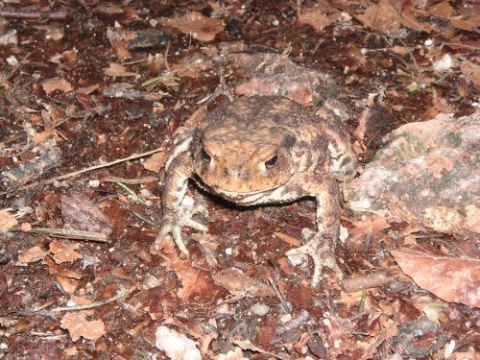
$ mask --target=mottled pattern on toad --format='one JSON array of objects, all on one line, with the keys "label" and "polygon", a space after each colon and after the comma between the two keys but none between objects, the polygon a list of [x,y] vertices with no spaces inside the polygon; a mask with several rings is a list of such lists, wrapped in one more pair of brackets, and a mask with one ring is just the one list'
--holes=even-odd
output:
[{"label": "mottled pattern on toad", "polygon": [[192,219],[193,214],[201,210],[195,207],[192,199],[186,196],[188,180],[193,179],[202,189],[239,205],[259,205],[290,202],[306,197],[314,197],[317,203],[317,230],[305,245],[293,252],[311,255],[315,262],[314,284],[318,283],[322,266],[331,267],[341,276],[332,253],[340,230],[340,211],[338,182],[352,177],[355,172],[356,158],[350,146],[348,133],[342,124],[333,118],[323,119],[314,115],[311,110],[286,98],[269,96],[243,97],[211,112],[197,128],[183,134],[177,141],[166,164],[166,176],[162,197],[163,223],[155,244],[158,249],[165,237],[172,236],[179,249],[185,254],[189,254],[180,230],[185,226],[200,231],[207,231],[206,226]]}]

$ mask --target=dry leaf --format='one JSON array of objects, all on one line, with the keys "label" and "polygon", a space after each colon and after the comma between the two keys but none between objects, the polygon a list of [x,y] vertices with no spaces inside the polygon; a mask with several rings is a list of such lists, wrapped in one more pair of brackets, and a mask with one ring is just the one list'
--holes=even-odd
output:
[{"label": "dry leaf", "polygon": [[18,260],[23,263],[30,263],[38,261],[44,258],[48,255],[48,252],[40,248],[40,246],[35,246],[31,248],[23,251],[19,254]]},{"label": "dry leaf", "polygon": [[11,228],[17,225],[18,223],[17,218],[18,218],[24,215],[23,213],[12,213],[12,209],[8,208],[4,209],[0,209],[0,232],[6,232]]},{"label": "dry leaf", "polygon": [[78,88],[76,91],[77,94],[88,95],[100,88],[100,84],[97,83],[89,86],[83,87]]},{"label": "dry leaf", "polygon": [[109,27],[107,30],[107,37],[112,47],[119,59],[124,59],[131,58],[131,54],[128,48],[128,42],[135,38],[135,34],[123,28],[113,28]]},{"label": "dry leaf", "polygon": [[68,313],[64,315],[61,321],[61,328],[68,330],[68,331],[73,342],[76,342],[81,336],[85,339],[92,340],[97,340],[105,334],[105,326],[103,320],[95,320],[89,321],[84,318],[80,313]]},{"label": "dry leaf", "polygon": [[182,32],[190,35],[195,39],[206,42],[215,39],[216,34],[224,30],[224,26],[222,21],[218,19],[213,19],[205,16],[198,12],[194,11],[181,17],[170,19],[166,18],[162,18],[162,25],[178,28]]},{"label": "dry leaf", "polygon": [[260,296],[274,296],[273,288],[261,282],[257,279],[246,275],[240,270],[236,268],[228,268],[212,276],[216,285],[223,287],[233,295],[236,296],[243,296],[254,293]]},{"label": "dry leaf", "polygon": [[86,231],[95,232],[99,232],[108,236],[112,231],[108,218],[99,210],[98,205],[94,203],[87,197],[81,193],[77,192],[73,192],[70,196],[64,195],[61,198],[60,208],[65,224],[73,228]]},{"label": "dry leaf", "polygon": [[331,6],[330,4],[326,3],[319,2],[312,7],[303,7],[300,15],[297,20],[299,24],[307,24],[311,26],[316,30],[319,31],[335,22],[342,17],[342,13]]},{"label": "dry leaf", "polygon": [[462,72],[468,81],[472,82],[475,86],[480,87],[480,65],[475,64],[467,60],[466,60],[461,64],[460,68]]},{"label": "dry leaf", "polygon": [[381,231],[390,227],[390,224],[386,221],[384,217],[373,214],[365,219],[353,223],[353,229],[349,230],[350,238],[357,238],[365,235],[369,235],[378,233]]},{"label": "dry leaf", "polygon": [[58,241],[55,241],[50,244],[50,251],[53,255],[54,261],[59,264],[66,262],[71,262],[77,259],[84,258],[81,254],[75,251],[79,248],[79,244],[74,244],[70,246]]},{"label": "dry leaf", "polygon": [[170,268],[174,270],[182,282],[182,288],[177,293],[178,297],[187,301],[198,295],[209,293],[214,296],[216,290],[209,273],[198,268],[193,267],[191,260],[183,260],[173,254],[171,254],[167,261]]},{"label": "dry leaf", "polygon": [[42,87],[44,91],[48,94],[49,94],[57,90],[59,90],[63,92],[69,92],[73,90],[72,85],[66,80],[62,78],[53,78],[51,79],[46,80],[42,83]]},{"label": "dry leaf", "polygon": [[69,294],[73,294],[77,288],[78,284],[78,281],[74,279],[61,276],[57,276],[55,278],[65,293]]},{"label": "dry leaf", "polygon": [[155,335],[156,336],[155,345],[159,350],[164,351],[169,359],[182,359],[201,360],[202,358],[201,354],[197,347],[196,343],[185,335],[181,334],[176,331],[165,326],[161,326],[157,328]]},{"label": "dry leaf", "polygon": [[392,31],[400,28],[401,24],[401,17],[398,11],[394,8],[389,0],[380,0],[379,4],[371,5],[366,9],[364,14],[357,15],[357,19],[360,21],[366,26],[384,33],[388,33]]},{"label": "dry leaf", "polygon": [[468,258],[440,257],[412,250],[407,249],[391,252],[403,272],[412,278],[417,285],[445,301],[450,302],[459,302],[471,306],[480,307],[480,260]]},{"label": "dry leaf", "polygon": [[142,164],[145,169],[153,172],[158,173],[163,166],[164,166],[166,158],[166,155],[164,151],[159,152],[154,154],[143,162],[143,164]]},{"label": "dry leaf", "polygon": [[73,271],[64,267],[64,266],[56,264],[52,259],[47,258],[45,261],[46,265],[47,264],[49,272],[52,275],[59,276],[76,279],[80,279],[83,277],[81,273]]},{"label": "dry leaf", "polygon": [[134,72],[130,72],[126,70],[125,66],[115,63],[110,63],[108,68],[104,68],[104,71],[105,75],[113,77],[137,77],[140,75]]}]

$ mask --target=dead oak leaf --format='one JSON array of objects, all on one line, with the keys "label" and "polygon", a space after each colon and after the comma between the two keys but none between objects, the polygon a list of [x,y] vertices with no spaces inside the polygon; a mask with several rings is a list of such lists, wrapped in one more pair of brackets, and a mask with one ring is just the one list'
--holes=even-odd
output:
[{"label": "dead oak leaf", "polygon": [[132,55],[128,49],[128,42],[135,38],[135,34],[123,28],[113,28],[109,27],[107,30],[107,37],[118,58],[123,59],[131,58]]},{"label": "dead oak leaf", "polygon": [[460,66],[460,68],[463,74],[469,82],[473,83],[475,86],[480,87],[480,65],[475,64],[467,60],[465,60]]},{"label": "dead oak leaf", "polygon": [[62,195],[60,206],[62,216],[66,225],[72,228],[79,229],[84,231],[97,232],[101,233],[107,236],[112,232],[110,221],[100,210],[98,205],[91,200],[85,195],[79,192],[73,192],[69,195]]},{"label": "dead oak leaf", "polygon": [[71,83],[66,80],[62,78],[52,78],[46,80],[42,83],[42,87],[46,94],[49,94],[57,90],[59,90],[62,92],[69,92],[73,90]]},{"label": "dead oak leaf", "polygon": [[339,11],[335,9],[329,4],[325,2],[317,2],[313,7],[309,8],[303,8],[302,11],[297,20],[299,24],[306,24],[312,26],[315,30],[319,31],[328,26],[334,23],[338,20],[343,16],[347,16],[348,17],[344,18],[350,20],[347,14],[343,14]]},{"label": "dead oak leaf", "polygon": [[159,152],[154,154],[143,162],[142,164],[145,169],[153,172],[158,173],[164,165],[166,159],[166,155],[165,151],[161,151]]},{"label": "dead oak leaf", "polygon": [[393,256],[403,272],[412,278],[417,285],[445,301],[450,302],[459,302],[471,306],[480,307],[480,260],[471,258],[461,258],[434,256],[429,254],[413,250],[406,249],[404,250],[392,251]]},{"label": "dead oak leaf", "polygon": [[368,235],[377,234],[384,230],[389,228],[390,224],[386,220],[384,217],[375,214],[359,221],[353,223],[353,228],[349,232],[351,238],[359,238],[363,236]]},{"label": "dead oak leaf", "polygon": [[94,320],[90,321],[86,319],[79,313],[75,313],[71,312],[64,315],[61,321],[61,328],[68,330],[68,331],[73,342],[75,342],[82,337],[86,339],[95,341],[105,334],[105,323],[101,320]]},{"label": "dead oak leaf", "polygon": [[78,272],[73,271],[64,267],[63,265],[59,265],[55,263],[52,259],[46,258],[45,262],[47,265],[50,274],[56,276],[60,276],[68,278],[77,279],[77,280],[82,278],[82,274]]},{"label": "dead oak leaf", "polygon": [[31,248],[23,251],[19,254],[18,261],[24,263],[32,263],[41,260],[47,256],[48,252],[44,250],[39,246],[35,246]]},{"label": "dead oak leaf", "polygon": [[115,63],[110,63],[108,68],[104,68],[104,71],[105,75],[113,77],[137,77],[141,76],[138,73],[132,72],[127,71],[126,67],[123,65]]},{"label": "dead oak leaf", "polygon": [[205,42],[212,41],[218,33],[224,30],[224,25],[222,20],[209,18],[196,11],[194,11],[183,15],[185,16],[170,19],[168,18],[162,18],[161,21],[162,25],[173,27],[179,29],[182,33],[191,35],[195,39]]},{"label": "dead oak leaf", "polygon": [[81,254],[76,251],[79,247],[79,244],[68,245],[58,241],[53,241],[50,245],[49,249],[52,254],[55,262],[59,264],[66,262],[73,262],[74,260],[84,258]]},{"label": "dead oak leaf", "polygon": [[6,232],[11,228],[17,225],[18,223],[17,218],[18,218],[24,215],[23,213],[12,213],[12,209],[8,208],[4,209],[0,209],[0,232]]},{"label": "dead oak leaf", "polygon": [[68,294],[73,294],[76,290],[79,284],[80,283],[76,280],[71,278],[67,278],[62,276],[57,276],[55,277],[58,283],[61,287],[64,292]]},{"label": "dead oak leaf", "polygon": [[372,29],[377,30],[383,33],[388,33],[392,31],[400,28],[401,24],[401,16],[399,16],[398,10],[394,8],[390,1],[391,0],[379,0],[381,1],[377,4],[372,5],[367,8],[364,13],[356,16],[359,21],[360,21],[366,26]]},{"label": "dead oak leaf", "polygon": [[169,267],[173,269],[181,280],[182,284],[182,288],[177,293],[178,297],[187,301],[197,296],[215,296],[215,294],[218,290],[212,280],[209,273],[198,268],[194,267],[191,260],[183,260],[176,256],[171,254],[171,256],[165,259],[167,260]]},{"label": "dead oak leaf", "polygon": [[230,268],[213,275],[213,280],[216,285],[224,288],[235,296],[243,296],[255,294],[259,296],[274,296],[275,293],[271,287],[261,282],[257,279],[250,277],[237,268]]}]

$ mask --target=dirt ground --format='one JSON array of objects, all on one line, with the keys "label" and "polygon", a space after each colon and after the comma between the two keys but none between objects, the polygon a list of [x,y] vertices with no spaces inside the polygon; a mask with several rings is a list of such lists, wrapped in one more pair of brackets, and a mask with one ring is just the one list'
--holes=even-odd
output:
[{"label": "dirt ground", "polygon": [[[328,103],[341,110],[362,167],[388,142],[388,134],[402,124],[433,119],[438,113],[472,114],[479,105],[480,73],[480,4],[476,1],[409,0],[241,1],[204,2],[192,1],[5,0],[0,3],[0,359],[364,359],[480,359],[480,316],[478,297],[471,303],[441,300],[402,272],[391,252],[419,248],[433,256],[470,257],[471,297],[479,296],[480,235],[466,240],[415,228],[406,222],[390,224],[343,209],[341,222],[351,235],[337,246],[336,255],[346,277],[343,284],[327,268],[318,287],[311,287],[312,263],[294,267],[283,254],[302,242],[301,230],[314,227],[314,202],[308,199],[288,205],[250,208],[235,207],[205,193],[191,183],[190,194],[209,208],[207,234],[184,230],[191,256],[186,260],[173,245],[159,254],[151,249],[161,221],[161,193],[165,161],[175,133],[195,122],[196,116],[241,95],[272,94],[288,96],[315,110]],[[436,273],[432,279],[438,286],[449,286],[449,278]],[[369,109],[369,120],[361,122],[365,109]]]}]

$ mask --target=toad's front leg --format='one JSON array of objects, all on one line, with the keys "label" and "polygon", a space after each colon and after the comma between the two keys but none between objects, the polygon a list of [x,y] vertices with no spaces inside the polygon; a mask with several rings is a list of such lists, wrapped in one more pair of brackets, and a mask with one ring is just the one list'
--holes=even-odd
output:
[{"label": "toad's front leg", "polygon": [[162,193],[162,210],[163,216],[160,230],[153,245],[158,252],[163,247],[163,243],[170,235],[181,252],[189,257],[189,252],[183,240],[181,232],[183,227],[188,227],[203,232],[207,230],[206,226],[194,220],[192,216],[200,211],[194,204],[193,199],[186,195],[188,183],[189,179],[192,175],[191,157],[188,151],[176,155],[172,161],[168,163],[165,180]]},{"label": "toad's front leg", "polygon": [[316,218],[317,220],[317,231],[313,232],[307,229],[302,234],[306,242],[304,246],[290,250],[286,254],[292,261],[297,262],[293,259],[306,255],[310,256],[314,263],[314,272],[312,280],[312,286],[317,286],[320,280],[322,269],[326,267],[334,271],[341,281],[343,274],[337,263],[334,252],[337,240],[340,233],[340,209],[338,185],[336,181],[332,179],[317,186],[310,190],[315,193],[317,204]]}]

